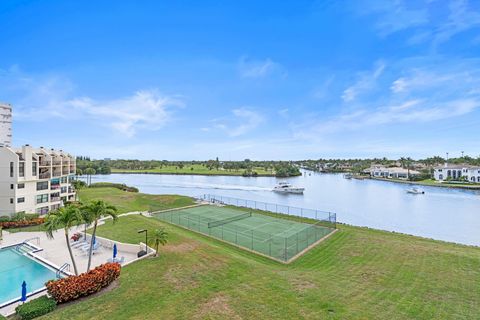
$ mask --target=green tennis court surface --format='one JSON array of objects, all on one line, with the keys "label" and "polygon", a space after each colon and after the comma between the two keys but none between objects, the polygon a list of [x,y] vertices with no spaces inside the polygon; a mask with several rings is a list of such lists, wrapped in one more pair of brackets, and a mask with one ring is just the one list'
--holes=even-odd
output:
[{"label": "green tennis court surface", "polygon": [[162,220],[214,237],[279,260],[287,262],[305,249],[333,231],[335,230],[318,224],[309,224],[255,213],[246,209],[242,210],[224,206],[212,205],[203,205],[186,209],[155,213],[154,216]]}]

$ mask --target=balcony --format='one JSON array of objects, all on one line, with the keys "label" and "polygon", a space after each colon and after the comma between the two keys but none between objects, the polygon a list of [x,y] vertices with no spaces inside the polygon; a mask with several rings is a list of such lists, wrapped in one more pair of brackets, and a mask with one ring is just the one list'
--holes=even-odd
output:
[{"label": "balcony", "polygon": [[53,165],[55,166],[59,166],[63,163],[60,161],[53,161]]},{"label": "balcony", "polygon": [[39,175],[39,179],[50,179],[51,177],[50,173],[48,172],[46,173],[40,173]]},{"label": "balcony", "polygon": [[52,190],[56,190],[60,189],[60,185],[58,185],[54,184],[53,186],[52,184],[50,189]]},{"label": "balcony", "polygon": [[50,202],[56,202],[61,200],[61,198],[59,197],[51,197],[50,200]]},{"label": "balcony", "polygon": [[53,173],[53,177],[59,177],[63,174],[60,173],[62,172],[56,171],[54,172]]},{"label": "balcony", "polygon": [[68,189],[68,193],[75,193],[75,189],[73,187],[69,187]]}]

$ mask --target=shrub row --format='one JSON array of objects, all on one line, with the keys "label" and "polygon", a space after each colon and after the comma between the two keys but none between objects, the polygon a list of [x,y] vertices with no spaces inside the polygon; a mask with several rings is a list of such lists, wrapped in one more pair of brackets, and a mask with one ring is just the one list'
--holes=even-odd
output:
[{"label": "shrub row", "polygon": [[15,310],[20,319],[25,320],[29,320],[46,314],[55,310],[56,304],[55,300],[46,296],[43,296],[18,306]]},{"label": "shrub row", "polygon": [[34,219],[39,217],[39,214],[32,214],[21,212],[17,213],[15,213],[11,216],[0,216],[0,222],[14,221],[25,220],[29,220]]},{"label": "shrub row", "polygon": [[26,220],[8,221],[0,222],[0,226],[4,229],[19,228],[37,225],[43,224],[45,222],[45,218],[33,218],[35,219]]},{"label": "shrub row", "polygon": [[107,263],[102,265],[101,265],[90,271],[77,276],[71,276],[67,278],[57,280],[53,280],[46,283],[46,285],[49,295],[53,297],[57,303],[62,303],[77,299],[81,297],[90,295],[99,291],[103,288],[107,286],[120,276],[120,264],[116,263]]},{"label": "shrub row", "polygon": [[104,182],[97,182],[99,183],[94,183],[89,186],[91,188],[103,188],[107,187],[116,188],[124,191],[131,192],[139,192],[138,188],[134,187],[128,186],[125,184],[116,183]]}]

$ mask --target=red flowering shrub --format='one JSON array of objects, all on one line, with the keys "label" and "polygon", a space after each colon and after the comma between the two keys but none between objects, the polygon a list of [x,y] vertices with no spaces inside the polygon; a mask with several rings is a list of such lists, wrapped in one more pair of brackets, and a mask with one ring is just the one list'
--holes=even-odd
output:
[{"label": "red flowering shrub", "polygon": [[95,293],[107,286],[119,277],[121,268],[119,263],[107,263],[97,267],[89,272],[81,274],[77,276],[71,276],[67,278],[56,280],[52,280],[46,283],[46,285],[49,295],[53,297],[58,303],[62,303]]},{"label": "red flowering shrub", "polygon": [[30,226],[43,224],[45,222],[45,218],[36,218],[32,219],[26,220],[8,221],[0,222],[0,225],[3,229],[18,228],[26,227]]}]

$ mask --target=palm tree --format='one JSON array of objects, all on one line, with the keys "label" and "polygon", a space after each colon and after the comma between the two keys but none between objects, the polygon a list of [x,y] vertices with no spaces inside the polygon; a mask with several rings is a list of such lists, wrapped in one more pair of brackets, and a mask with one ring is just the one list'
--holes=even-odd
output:
[{"label": "palm tree", "polygon": [[94,223],[93,231],[92,236],[92,241],[90,241],[89,256],[87,268],[87,272],[90,270],[92,254],[93,252],[94,239],[96,235],[98,220],[104,216],[108,216],[112,217],[114,224],[118,218],[117,211],[116,207],[102,200],[95,200],[82,207],[82,211],[85,212],[81,214],[85,217],[87,217],[87,220]]},{"label": "palm tree", "polygon": [[53,239],[53,232],[63,227],[67,246],[74,270],[75,274],[78,275],[78,270],[70,244],[69,235],[69,229],[77,224],[82,221],[80,210],[76,207],[72,205],[68,205],[68,206],[60,208],[56,210],[49,213],[46,218],[45,225],[46,233],[48,238]]},{"label": "palm tree", "polygon": [[83,175],[83,172],[81,168],[77,168],[76,171],[77,181],[78,179],[78,177]]},{"label": "palm tree", "polygon": [[91,176],[96,174],[96,170],[92,168],[87,168],[85,171],[86,176],[87,174],[87,181],[88,185],[91,185]]},{"label": "palm tree", "polygon": [[150,241],[153,246],[155,246],[156,253],[155,256],[159,256],[158,255],[159,244],[164,245],[168,242],[168,234],[163,227],[159,229],[155,229],[153,235],[153,236]]}]

